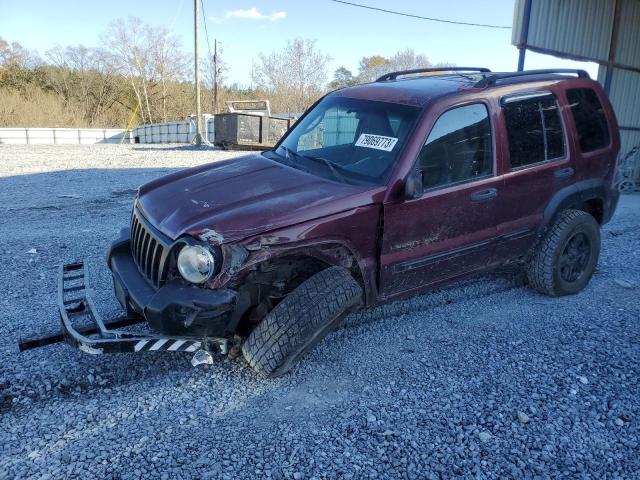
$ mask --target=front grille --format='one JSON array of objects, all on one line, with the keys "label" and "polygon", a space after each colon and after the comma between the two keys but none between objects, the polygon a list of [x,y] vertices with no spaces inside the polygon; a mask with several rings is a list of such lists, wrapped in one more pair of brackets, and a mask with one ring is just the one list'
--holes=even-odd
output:
[{"label": "front grille", "polygon": [[144,224],[137,211],[132,214],[131,233],[131,252],[134,260],[140,272],[152,286],[159,288],[163,280],[163,262],[165,255],[165,247],[161,241]]}]

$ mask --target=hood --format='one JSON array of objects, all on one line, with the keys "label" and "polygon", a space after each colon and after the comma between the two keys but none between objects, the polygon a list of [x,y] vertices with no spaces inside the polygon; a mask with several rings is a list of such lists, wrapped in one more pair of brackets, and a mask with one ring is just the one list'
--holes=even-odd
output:
[{"label": "hood", "polygon": [[268,159],[259,153],[181,171],[162,177],[140,187],[138,205],[143,214],[153,225],[170,238],[175,239],[185,234],[208,238],[221,243],[242,239],[275,229],[336,213],[372,203],[371,194],[377,187],[343,184],[318,177]]}]

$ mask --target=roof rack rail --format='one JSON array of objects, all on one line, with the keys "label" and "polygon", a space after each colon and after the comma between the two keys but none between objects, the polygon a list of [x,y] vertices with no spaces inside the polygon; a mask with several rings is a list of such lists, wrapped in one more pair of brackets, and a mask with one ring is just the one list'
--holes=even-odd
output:
[{"label": "roof rack rail", "polygon": [[498,73],[486,76],[475,84],[473,88],[482,88],[493,85],[498,81],[504,79],[536,75],[563,74],[574,74],[581,78],[590,78],[589,74],[584,70],[580,69],[539,69],[537,70],[530,70],[518,72]]},{"label": "roof rack rail", "polygon": [[387,73],[378,78],[375,82],[380,82],[390,80],[395,80],[399,76],[421,73],[436,72],[450,72],[461,71],[470,72],[491,73],[490,69],[482,67],[429,67],[425,68],[422,68],[398,71]]}]

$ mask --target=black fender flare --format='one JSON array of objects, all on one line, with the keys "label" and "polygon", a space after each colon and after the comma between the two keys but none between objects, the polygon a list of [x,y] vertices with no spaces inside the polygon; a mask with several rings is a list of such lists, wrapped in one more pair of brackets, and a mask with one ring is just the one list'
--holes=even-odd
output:
[{"label": "black fender flare", "polygon": [[545,231],[556,219],[560,212],[574,205],[581,205],[590,200],[597,199],[603,202],[603,214],[602,223],[606,223],[611,217],[617,204],[618,196],[618,192],[606,183],[605,179],[590,179],[580,181],[559,190],[551,199],[545,208],[540,233]]}]

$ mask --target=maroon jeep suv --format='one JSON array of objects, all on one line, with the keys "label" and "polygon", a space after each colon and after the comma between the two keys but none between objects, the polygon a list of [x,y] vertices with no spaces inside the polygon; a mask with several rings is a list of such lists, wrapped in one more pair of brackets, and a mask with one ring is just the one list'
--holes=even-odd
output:
[{"label": "maroon jeep suv", "polygon": [[[543,70],[496,74],[486,69],[449,68],[392,72],[371,83],[330,92],[309,109],[272,150],[196,167],[159,178],[139,188],[129,227],[107,252],[117,297],[129,314],[145,320],[158,335],[133,339],[127,348],[112,346],[128,337],[121,336],[107,345],[78,343],[89,352],[162,350],[242,353],[250,365],[264,377],[284,374],[351,311],[412,295],[509,263],[521,263],[534,290],[553,296],[574,294],[585,288],[597,265],[600,247],[600,226],[611,218],[619,198],[613,184],[620,137],[612,108],[602,88],[582,70]],[[85,338],[72,331],[67,339]]]}]

